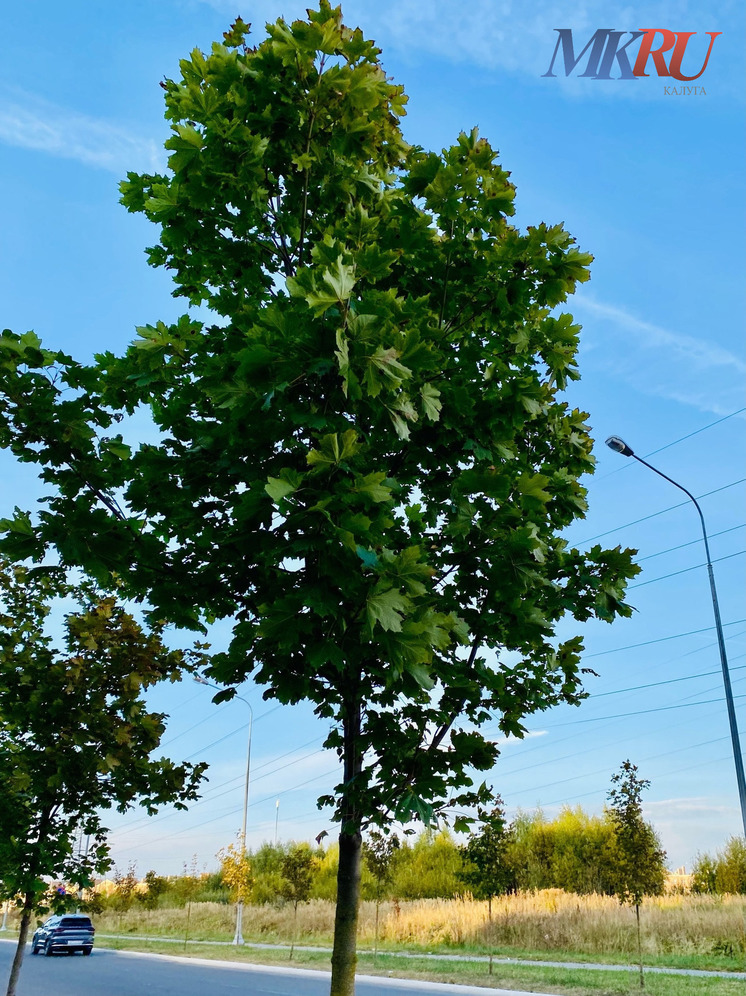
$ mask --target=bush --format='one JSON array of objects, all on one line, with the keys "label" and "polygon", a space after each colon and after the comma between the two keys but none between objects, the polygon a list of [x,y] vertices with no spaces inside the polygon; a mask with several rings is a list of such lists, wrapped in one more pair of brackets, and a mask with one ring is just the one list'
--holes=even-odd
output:
[{"label": "bush", "polygon": [[743,837],[733,836],[727,842],[724,848],[713,857],[708,854],[698,855],[693,870],[692,891],[700,893],[708,893],[741,895],[746,894],[746,841]]}]

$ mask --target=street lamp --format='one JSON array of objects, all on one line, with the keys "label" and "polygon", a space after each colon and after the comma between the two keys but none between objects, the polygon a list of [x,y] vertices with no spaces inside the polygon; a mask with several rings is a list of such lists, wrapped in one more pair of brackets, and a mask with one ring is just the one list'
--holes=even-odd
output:
[{"label": "street lamp", "polygon": [[[249,798],[251,747],[253,720],[253,709],[248,700],[241,695],[234,696],[244,703],[249,709],[249,716],[246,771],[244,789],[243,812],[242,828],[240,838],[241,858],[245,856],[246,848],[247,820]],[[236,924],[234,937],[232,942],[235,946],[245,944],[242,931],[243,900],[239,894],[236,910]],[[213,684],[200,675],[194,674],[194,680],[201,684],[221,690],[220,686]]]},{"label": "street lamp", "polygon": [[618,436],[610,436],[605,442],[610,448],[621,455],[633,458],[685,493],[695,506],[699,514],[704,542],[720,656],[735,766],[744,833],[746,838],[746,783],[737,722],[723,632],[707,533],[703,513],[696,499],[687,489],[634,453],[627,443]]}]

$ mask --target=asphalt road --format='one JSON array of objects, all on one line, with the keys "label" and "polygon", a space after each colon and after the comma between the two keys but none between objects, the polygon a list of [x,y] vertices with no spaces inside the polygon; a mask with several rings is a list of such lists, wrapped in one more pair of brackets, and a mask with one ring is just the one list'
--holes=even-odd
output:
[{"label": "asphalt road", "polygon": [[[259,966],[239,966],[229,963],[118,951],[100,948],[87,958],[81,955],[45,957],[31,956],[29,947],[25,956],[17,991],[18,996],[164,996],[227,996],[240,993],[244,996],[329,996],[329,974],[309,970]],[[483,996],[517,996],[505,990],[446,985],[384,978],[360,977],[356,984],[356,996],[445,996],[451,994]],[[0,992],[4,992],[16,943],[1,941],[0,946]]]}]

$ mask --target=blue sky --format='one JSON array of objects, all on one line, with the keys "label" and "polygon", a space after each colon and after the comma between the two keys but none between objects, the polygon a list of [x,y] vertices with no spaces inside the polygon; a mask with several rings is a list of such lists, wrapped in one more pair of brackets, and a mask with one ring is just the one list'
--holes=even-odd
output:
[{"label": "blue sky", "polygon": [[[476,124],[498,150],[517,187],[517,225],[561,222],[596,259],[590,280],[567,306],[584,326],[580,360],[583,380],[572,388],[571,401],[590,413],[598,461],[587,518],[570,537],[581,546],[594,540],[637,547],[643,570],[629,596],[637,611],[631,620],[584,626],[590,697],[579,709],[559,708],[531,719],[526,740],[506,744],[491,780],[511,811],[542,806],[550,816],[564,803],[601,812],[612,773],[629,757],[652,783],[645,805],[674,866],[690,863],[698,850],[713,850],[741,826],[707,577],[696,511],[675,488],[602,445],[615,432],[699,497],[708,524],[742,737],[746,741],[746,651],[744,455],[744,104],[743,5],[732,2],[579,3],[573,7],[549,0],[526,4],[481,0],[467,4],[359,1],[342,6],[347,24],[358,24],[382,46],[385,68],[410,95],[404,135],[412,142],[439,149]],[[301,16],[305,3],[183,0],[101,2],[28,0],[4,12],[6,51],[0,73],[0,202],[3,257],[0,285],[3,327],[36,330],[46,344],[85,358],[101,348],[123,349],[137,325],[176,318],[184,306],[171,298],[167,274],[147,267],[142,249],[154,241],[153,228],[118,205],[117,183],[128,170],[150,170],[163,161],[162,144],[167,137],[159,79],[177,74],[178,58],[219,38],[238,12],[261,33],[265,19]],[[116,864],[175,873],[196,854],[198,866],[214,867],[214,855],[240,829],[247,709],[241,701],[213,707],[209,690],[190,681],[156,692],[153,702],[171,715],[166,743],[175,758],[207,759],[212,765],[203,800],[188,813],[111,818]],[[254,708],[249,844],[279,837],[308,840],[330,825],[314,800],[333,783],[337,760],[319,749],[325,732],[306,707],[277,708],[248,684],[241,689]],[[545,78],[559,28],[572,28],[580,48],[598,27],[629,31],[651,27],[692,32],[692,73],[702,64],[704,32],[721,31],[696,93],[665,93],[671,79],[607,80]],[[1,455],[0,514],[32,505],[38,489],[32,474]]]}]

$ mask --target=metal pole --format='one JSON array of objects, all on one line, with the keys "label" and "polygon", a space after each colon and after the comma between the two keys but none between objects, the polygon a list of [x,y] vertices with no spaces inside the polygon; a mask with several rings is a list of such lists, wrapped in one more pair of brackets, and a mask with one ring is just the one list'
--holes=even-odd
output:
[{"label": "metal pole", "polygon": [[[241,696],[236,696],[248,706],[250,715],[248,731],[247,758],[244,791],[243,817],[241,835],[241,860],[245,857],[246,849],[247,819],[248,812],[250,779],[251,745],[253,722],[253,710],[249,702]],[[233,941],[233,945],[243,945],[245,942],[242,934],[243,900],[240,893],[236,912],[236,927]]]},{"label": "metal pole", "polygon": [[279,808],[280,804],[279,798],[276,801],[276,810],[275,831],[274,842],[275,846],[277,845],[278,837]]},{"label": "metal pole", "polygon": [[697,500],[686,488],[633,452],[629,446],[618,437],[610,437],[606,442],[611,448],[625,456],[630,456],[685,493],[695,506],[699,515],[704,542],[717,636],[734,759],[744,834],[746,839],[746,778],[740,741],[720,612],[704,516]]},{"label": "metal pole", "polygon": [[[247,823],[249,800],[251,752],[253,721],[253,708],[246,698],[238,695],[234,697],[245,703],[249,710],[249,717],[247,747],[247,757],[244,787],[242,827],[240,837],[240,853],[242,860],[246,852]],[[236,924],[234,936],[232,943],[237,946],[245,943],[242,933],[243,907],[243,899],[239,898],[236,905]],[[194,680],[201,684],[221,690],[220,686],[208,681],[200,675],[194,674]]]}]

